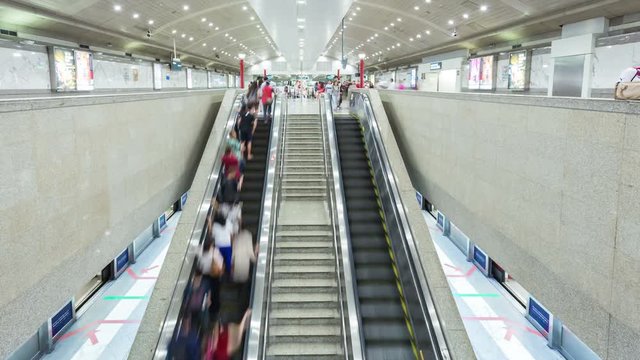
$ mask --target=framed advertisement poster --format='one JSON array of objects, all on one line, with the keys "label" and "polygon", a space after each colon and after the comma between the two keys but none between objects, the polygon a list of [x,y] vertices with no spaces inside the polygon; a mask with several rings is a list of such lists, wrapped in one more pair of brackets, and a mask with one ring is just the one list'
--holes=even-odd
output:
[{"label": "framed advertisement poster", "polygon": [[494,86],[495,65],[494,56],[491,56],[473,58],[469,60],[469,79],[468,88],[474,90],[492,90]]},{"label": "framed advertisement poster", "polygon": [[75,58],[76,78],[76,90],[83,91],[89,91],[94,89],[94,81],[93,60],[93,56],[91,52],[75,50],[74,53]]},{"label": "framed advertisement poster", "polygon": [[54,47],[49,48],[52,55],[50,58],[51,66],[52,88],[58,91],[76,91],[76,72],[75,59],[73,50]]},{"label": "framed advertisement poster", "polygon": [[520,52],[513,52],[509,54],[509,65],[508,88],[514,90],[525,90],[528,82],[527,79],[527,51],[522,51]]}]

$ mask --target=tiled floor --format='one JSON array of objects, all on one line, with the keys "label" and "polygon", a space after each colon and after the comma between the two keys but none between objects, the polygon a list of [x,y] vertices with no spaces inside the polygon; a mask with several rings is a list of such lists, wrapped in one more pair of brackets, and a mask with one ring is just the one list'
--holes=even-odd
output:
[{"label": "tiled floor", "polygon": [[179,212],[170,218],[160,237],[152,241],[138,259],[136,263],[132,265],[115,280],[105,285],[106,289],[95,296],[99,296],[78,320],[61,338],[55,345],[54,351],[43,359],[75,359],[79,360],[106,359],[126,359],[132,346],[141,320],[143,316],[170,243],[181,214]]},{"label": "tiled floor", "polygon": [[424,217],[427,223],[445,274],[448,279],[449,284],[478,360],[499,360],[504,359],[523,360],[542,359],[546,360],[565,359],[562,355],[547,346],[547,340],[523,317],[524,310],[507,298],[499,283],[486,277],[476,269],[472,263],[466,261],[466,256],[437,228],[435,219],[425,212]]}]

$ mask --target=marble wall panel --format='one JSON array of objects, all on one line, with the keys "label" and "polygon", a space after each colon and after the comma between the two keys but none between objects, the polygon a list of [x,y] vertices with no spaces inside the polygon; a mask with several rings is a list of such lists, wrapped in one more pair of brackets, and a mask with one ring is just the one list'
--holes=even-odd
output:
[{"label": "marble wall panel", "polygon": [[196,89],[197,88],[207,88],[208,86],[208,82],[207,71],[205,70],[194,70],[196,69],[192,70],[192,88]]},{"label": "marble wall panel", "polygon": [[105,89],[153,89],[153,76],[152,63],[148,62],[118,62],[110,60],[94,59],[94,84],[96,90]]},{"label": "marble wall panel", "polygon": [[162,85],[163,89],[186,89],[187,85],[186,76],[186,69],[184,68],[178,71],[171,71],[168,65],[163,65],[162,70]]},{"label": "marble wall panel", "polygon": [[0,64],[2,64],[2,71],[0,71],[0,92],[7,90],[50,90],[50,81],[48,57],[46,52],[29,51],[18,49],[0,47]]}]

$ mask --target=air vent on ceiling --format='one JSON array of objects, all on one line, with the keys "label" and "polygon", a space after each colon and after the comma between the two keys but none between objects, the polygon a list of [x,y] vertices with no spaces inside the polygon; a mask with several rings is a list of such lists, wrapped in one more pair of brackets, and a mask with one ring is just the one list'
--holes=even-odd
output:
[{"label": "air vent on ceiling", "polygon": [[15,36],[17,37],[17,32],[3,29],[0,29],[0,34],[4,35]]},{"label": "air vent on ceiling", "polygon": [[125,56],[132,57],[132,54],[130,53],[125,53]]},{"label": "air vent on ceiling", "polygon": [[90,49],[89,45],[87,45],[79,44],[79,47],[82,48],[86,49]]}]

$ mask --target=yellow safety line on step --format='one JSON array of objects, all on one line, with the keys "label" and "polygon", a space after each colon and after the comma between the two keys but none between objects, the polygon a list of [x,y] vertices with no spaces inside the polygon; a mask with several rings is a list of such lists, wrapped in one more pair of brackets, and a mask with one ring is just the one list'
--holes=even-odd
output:
[{"label": "yellow safety line on step", "polygon": [[[405,324],[409,333],[412,349],[415,359],[419,360],[419,353],[416,342],[415,333],[410,318],[404,294],[400,280],[398,268],[397,268],[395,255],[391,243],[386,223],[384,212],[377,185],[375,180],[375,176],[371,162],[368,156],[368,149],[365,144],[366,154],[371,176],[372,183],[376,197],[376,201],[379,208],[379,212],[386,242],[387,242],[389,256],[392,263],[392,269],[394,273],[397,288],[404,316]],[[364,133],[364,128],[361,124],[361,132]]]}]

